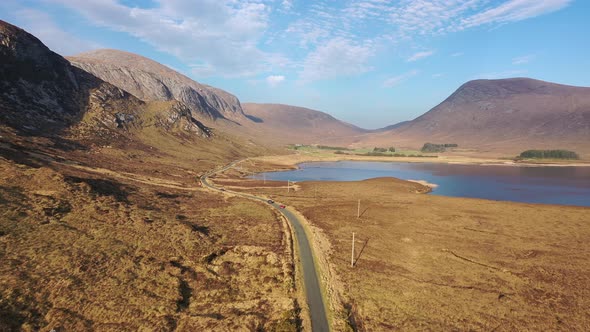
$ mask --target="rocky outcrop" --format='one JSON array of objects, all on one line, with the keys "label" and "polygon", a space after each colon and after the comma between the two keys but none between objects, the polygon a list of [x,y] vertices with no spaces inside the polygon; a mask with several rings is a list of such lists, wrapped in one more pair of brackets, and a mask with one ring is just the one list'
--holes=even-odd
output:
[{"label": "rocky outcrop", "polygon": [[98,81],[93,79],[88,75],[84,75],[82,71],[69,65],[67,61],[60,56],[52,52],[36,38],[19,28],[0,20],[0,118],[2,122],[24,130],[39,131],[47,127],[58,128],[73,122],[80,116],[80,101],[84,98],[89,86],[98,85]]},{"label": "rocky outcrop", "polygon": [[138,55],[122,51],[105,49],[90,52],[67,58],[73,65],[91,73],[100,78],[131,93],[135,96],[145,101],[156,101],[177,100],[182,102],[198,117],[204,116],[208,119],[215,120],[224,118],[235,121],[245,119],[239,100],[234,96],[222,90],[198,83],[183,75],[157,62]]}]

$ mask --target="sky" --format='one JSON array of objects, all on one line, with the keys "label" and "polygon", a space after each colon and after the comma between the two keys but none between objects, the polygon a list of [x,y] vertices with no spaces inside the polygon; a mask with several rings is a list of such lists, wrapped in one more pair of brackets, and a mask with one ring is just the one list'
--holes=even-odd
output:
[{"label": "sky", "polygon": [[243,102],[280,103],[316,109],[363,128],[372,129],[415,118],[440,103],[462,84],[472,79],[493,79],[513,77],[529,77],[569,85],[590,86],[590,1],[582,0],[210,0],[0,0],[0,18],[21,27],[35,35],[54,51],[65,56],[100,48],[121,49],[151,58],[200,82],[221,88],[236,95]]}]

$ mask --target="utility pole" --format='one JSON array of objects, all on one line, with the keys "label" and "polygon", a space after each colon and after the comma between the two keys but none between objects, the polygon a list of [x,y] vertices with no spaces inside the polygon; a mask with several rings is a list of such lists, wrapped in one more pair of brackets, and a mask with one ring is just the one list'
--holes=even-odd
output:
[{"label": "utility pole", "polygon": [[291,181],[287,180],[287,184],[288,194],[290,190],[290,182]]},{"label": "utility pole", "polygon": [[265,185],[266,183],[266,177],[264,172],[263,174],[263,179]]},{"label": "utility pole", "polygon": [[354,247],[355,245],[355,234],[353,231],[352,236],[352,245],[351,262],[351,267],[354,267],[355,249]]},{"label": "utility pole", "polygon": [[360,198],[358,201],[357,214],[357,218],[360,218]]}]

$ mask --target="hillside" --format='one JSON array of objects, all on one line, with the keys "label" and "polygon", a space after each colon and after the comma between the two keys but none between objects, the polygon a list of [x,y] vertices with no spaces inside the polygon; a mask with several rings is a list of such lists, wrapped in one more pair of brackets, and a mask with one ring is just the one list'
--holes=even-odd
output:
[{"label": "hillside", "polygon": [[295,330],[298,311],[293,284],[292,258],[284,224],[265,204],[213,193],[199,186],[199,175],[215,167],[246,156],[267,153],[267,149],[204,126],[185,104],[175,100],[146,102],[76,67],[49,49],[39,40],[22,29],[0,20],[0,203],[0,331],[84,331],[101,330],[124,331],[148,330],[171,331],[237,330],[245,327],[252,330]]},{"label": "hillside", "polygon": [[229,93],[219,89],[198,83],[183,75],[159,63],[139,55],[122,51],[109,49],[102,49],[81,54],[67,58],[73,65],[93,74],[101,79],[129,92],[138,98],[145,101],[158,101],[177,100],[186,104],[196,117],[204,117],[211,120],[222,119],[238,120],[243,118],[243,113],[238,99]]},{"label": "hillside", "polygon": [[346,145],[350,143],[355,136],[368,132],[363,129],[339,120],[328,114],[318,111],[300,107],[278,104],[266,104],[244,103],[243,106],[245,112],[252,122],[245,125],[252,131],[263,133],[265,139],[285,143],[298,143],[307,144],[314,143],[325,144]]},{"label": "hillside", "polygon": [[514,153],[527,148],[569,148],[586,154],[590,153],[590,148],[587,143],[590,138],[590,88],[569,86],[525,78],[515,78],[496,80],[478,80],[467,82],[444,101],[422,116],[389,131],[364,137],[362,142],[367,145],[390,144],[394,143],[420,147],[424,142],[457,143],[464,148]]},{"label": "hillside", "polygon": [[275,104],[252,104],[242,105],[236,97],[220,89],[201,84],[159,63],[136,54],[115,50],[106,49],[89,52],[66,58],[75,66],[81,68],[145,101],[162,100],[177,100],[188,106],[194,116],[207,125],[238,136],[255,140],[265,145],[280,145],[298,143],[351,143],[351,137],[366,131],[351,125],[340,121],[324,113],[299,107]]}]

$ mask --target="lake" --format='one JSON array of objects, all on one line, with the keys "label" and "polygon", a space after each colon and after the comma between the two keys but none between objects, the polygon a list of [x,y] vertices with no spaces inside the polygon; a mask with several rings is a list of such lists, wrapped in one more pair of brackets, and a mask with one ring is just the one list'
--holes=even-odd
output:
[{"label": "lake", "polygon": [[316,162],[299,164],[299,170],[262,173],[252,176],[257,179],[303,181],[311,180],[318,181],[354,181],[380,177],[392,177],[408,180],[423,180],[436,185],[431,194],[437,195],[478,198],[520,202],[569,205],[590,206],[590,167],[505,166],[497,165],[466,165],[435,163],[407,163],[341,161],[339,162]]}]

